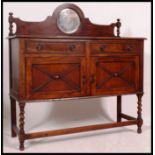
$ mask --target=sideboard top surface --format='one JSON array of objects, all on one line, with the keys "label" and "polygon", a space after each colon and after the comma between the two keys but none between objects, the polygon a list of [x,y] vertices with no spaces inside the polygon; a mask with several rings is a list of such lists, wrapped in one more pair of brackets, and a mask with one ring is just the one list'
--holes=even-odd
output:
[{"label": "sideboard top surface", "polygon": [[27,39],[25,38],[32,39],[71,39],[75,40],[73,39],[78,40],[145,40],[148,38],[142,37],[99,37],[83,36],[50,36],[34,35],[15,35],[11,36],[8,36],[7,39],[21,38],[25,39],[23,38]]}]

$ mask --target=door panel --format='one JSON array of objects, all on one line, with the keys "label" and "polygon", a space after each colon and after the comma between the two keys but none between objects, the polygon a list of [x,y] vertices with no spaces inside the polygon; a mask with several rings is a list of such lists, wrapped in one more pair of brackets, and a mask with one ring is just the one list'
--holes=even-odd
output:
[{"label": "door panel", "polygon": [[86,67],[85,60],[86,59],[77,57],[67,58],[58,57],[50,58],[32,58],[28,57],[26,61],[27,72],[26,75],[26,80],[27,84],[26,93],[28,99],[33,99],[54,98],[62,98],[66,97],[83,96],[85,95],[86,88],[85,87],[86,77],[85,72],[86,74]]},{"label": "door panel", "polygon": [[130,93],[135,91],[138,90],[139,86],[139,57],[137,56],[129,56],[127,57],[96,57],[92,58],[91,62],[92,68],[91,75],[93,79],[93,80],[91,83],[91,94],[94,95],[114,94],[125,93]]}]

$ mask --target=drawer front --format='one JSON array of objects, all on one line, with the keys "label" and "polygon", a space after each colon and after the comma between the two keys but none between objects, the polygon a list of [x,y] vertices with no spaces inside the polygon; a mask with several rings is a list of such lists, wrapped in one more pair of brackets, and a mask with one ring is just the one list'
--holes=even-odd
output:
[{"label": "drawer front", "polygon": [[84,46],[85,48],[84,43],[80,42],[58,42],[44,41],[28,40],[26,40],[25,43],[25,49],[26,53],[37,53],[39,54],[44,53],[48,53],[56,55],[56,54],[60,55],[61,54],[66,55],[64,54],[69,55],[67,54],[72,55],[84,55],[84,49],[85,51]]},{"label": "drawer front", "polygon": [[109,41],[111,42],[107,41],[102,41],[104,42],[96,43],[91,43],[90,46],[90,50],[92,55],[98,55],[108,53],[108,54],[113,53],[111,54],[118,53],[135,53],[133,52],[139,53],[141,50],[141,44],[138,43],[140,42],[134,41]]}]

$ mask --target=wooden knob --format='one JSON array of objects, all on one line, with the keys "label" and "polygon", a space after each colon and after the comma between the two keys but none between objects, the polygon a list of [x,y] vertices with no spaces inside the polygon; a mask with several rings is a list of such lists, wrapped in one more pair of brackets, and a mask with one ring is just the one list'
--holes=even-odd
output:
[{"label": "wooden knob", "polygon": [[132,46],[131,45],[127,45],[127,46],[126,50],[129,51],[133,50],[132,49]]},{"label": "wooden knob", "polygon": [[60,79],[60,75],[55,75],[52,77],[56,80]]},{"label": "wooden knob", "polygon": [[44,50],[43,49],[43,45],[42,44],[38,44],[36,47],[38,51]]},{"label": "wooden knob", "polygon": [[100,51],[103,52],[105,50],[106,46],[107,45],[101,45],[100,47]]},{"label": "wooden knob", "polygon": [[73,52],[74,51],[75,51],[76,46],[74,45],[69,45],[69,51]]},{"label": "wooden knob", "polygon": [[115,74],[114,72],[114,77],[117,77],[118,75],[117,71]]}]

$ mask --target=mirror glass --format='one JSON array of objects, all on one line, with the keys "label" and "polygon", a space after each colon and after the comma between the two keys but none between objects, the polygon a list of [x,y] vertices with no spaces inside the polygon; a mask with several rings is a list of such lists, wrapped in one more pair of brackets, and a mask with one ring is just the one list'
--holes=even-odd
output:
[{"label": "mirror glass", "polygon": [[80,25],[80,19],[78,15],[74,10],[70,9],[65,9],[61,11],[59,15],[57,20],[57,24],[60,30],[65,33],[69,33],[68,34],[76,32]]}]

